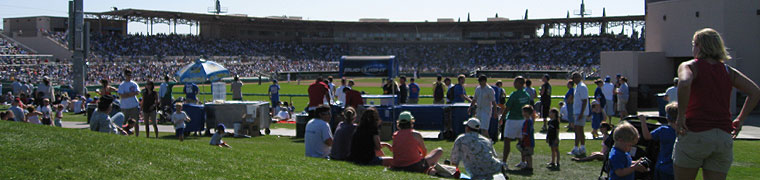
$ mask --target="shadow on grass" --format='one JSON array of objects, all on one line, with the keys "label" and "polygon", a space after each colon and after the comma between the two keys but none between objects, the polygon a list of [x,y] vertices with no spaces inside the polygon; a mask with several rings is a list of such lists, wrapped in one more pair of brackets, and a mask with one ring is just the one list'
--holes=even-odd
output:
[{"label": "shadow on grass", "polygon": [[298,143],[304,143],[304,139],[303,138],[291,137],[290,138],[291,142]]},{"label": "shadow on grass", "polygon": [[534,174],[533,171],[523,170],[518,169],[514,170],[507,170],[508,175],[513,176],[515,175],[520,176],[524,176],[529,177],[533,175]]},{"label": "shadow on grass", "polygon": [[[173,135],[164,135],[159,137],[159,139],[174,140],[178,140],[178,137],[176,135],[172,134]],[[185,141],[186,140],[190,140],[199,139],[205,136],[196,136],[192,134],[184,136]]]}]

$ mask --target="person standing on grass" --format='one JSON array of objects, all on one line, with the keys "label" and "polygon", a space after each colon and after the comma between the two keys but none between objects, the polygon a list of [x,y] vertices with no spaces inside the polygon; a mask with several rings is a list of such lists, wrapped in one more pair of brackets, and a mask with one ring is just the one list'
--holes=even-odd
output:
[{"label": "person standing on grass", "polygon": [[409,91],[409,97],[407,101],[408,104],[418,104],[419,100],[420,87],[419,86],[416,82],[415,84],[415,78],[413,77],[411,78],[410,79],[410,83],[408,87]]},{"label": "person standing on grass", "polygon": [[664,100],[668,102],[668,104],[670,103],[677,102],[678,98],[678,87],[677,89],[678,83],[678,77],[677,77],[673,79],[673,81],[674,85],[670,87],[665,91],[665,95]]},{"label": "person standing on grass", "polygon": [[[138,109],[139,103],[137,96],[140,92],[140,88],[136,82],[132,81],[132,71],[128,69],[123,72],[124,77],[124,81],[119,85],[118,92],[120,99],[120,107],[125,116],[125,119],[133,119],[138,120],[140,119],[139,114],[140,113]],[[137,120],[134,125],[135,129],[135,137],[139,137],[139,123]],[[103,98],[101,96],[101,101]]]},{"label": "person standing on grass", "polygon": [[240,80],[238,75],[236,75],[233,80],[235,80],[231,83],[231,87],[233,98],[231,99],[241,101],[243,100],[242,93],[243,82]]},{"label": "person standing on grass", "polygon": [[141,107],[146,130],[146,137],[149,138],[150,132],[150,123],[152,122],[155,133],[155,138],[158,138],[158,130],[156,116],[157,108],[159,104],[159,99],[157,94],[154,90],[154,81],[148,80],[146,84],[146,87],[142,93],[142,102]]},{"label": "person standing on grass", "polygon": [[332,76],[328,76],[327,82],[324,82],[328,85],[329,93],[330,98],[326,101],[328,102],[332,102],[331,100],[335,101],[334,100],[336,88],[334,83],[333,82],[333,78]]},{"label": "person standing on grass", "polygon": [[489,179],[496,173],[502,172],[505,177],[507,177],[506,170],[506,161],[499,161],[491,140],[479,134],[480,122],[477,118],[471,118],[464,122],[465,129],[465,133],[457,137],[452,148],[451,155],[451,160],[452,166],[457,167],[460,162],[464,163],[464,167],[470,174],[472,179]]},{"label": "person standing on grass", "polygon": [[344,109],[343,114],[343,121],[339,123],[336,129],[334,137],[334,143],[330,151],[330,159],[337,160],[347,160],[351,147],[351,143],[353,135],[357,126],[354,122],[356,118],[356,112],[354,108],[349,106]]},{"label": "person standing on grass", "polygon": [[[569,80],[566,86],[567,86],[568,90],[565,95],[564,99],[566,110],[566,118],[570,124],[566,127],[568,127],[569,131],[574,131],[574,127],[573,129],[575,118],[573,115],[573,102],[574,98],[575,88],[574,89],[575,83],[571,80]],[[564,113],[563,116],[565,115]]]},{"label": "person standing on grass", "polygon": [[[497,80],[497,81],[494,86],[491,86],[494,91],[494,97],[497,104],[498,109],[503,111],[505,109],[506,97],[506,91],[502,88],[503,84],[501,80]],[[501,113],[496,113],[496,118],[492,119],[491,123],[495,124],[497,126],[497,130],[495,136],[491,136],[494,140],[494,142],[498,141],[498,139],[503,139],[504,127],[500,125],[499,124],[499,120],[502,118]]]},{"label": "person standing on grass", "polygon": [[345,78],[341,78],[341,86],[337,88],[335,93],[338,100],[339,101],[343,103],[343,107],[345,107],[346,103],[346,94],[345,94],[343,89],[346,88],[346,80]]},{"label": "person standing on grass", "polygon": [[469,107],[468,112],[472,112],[473,108],[477,109],[476,110],[476,117],[482,120],[480,130],[482,135],[492,139],[499,139],[496,137],[491,137],[489,131],[488,132],[491,118],[494,108],[497,104],[494,96],[495,92],[487,83],[487,76],[481,75],[478,79],[479,86],[475,90],[474,97]]},{"label": "person standing on grass", "polygon": [[530,79],[526,79],[525,86],[525,91],[529,94],[531,99],[530,104],[532,106],[536,105],[535,104],[535,99],[538,98],[536,90],[532,86],[532,82]]},{"label": "person standing on grass", "polygon": [[[725,64],[727,60],[731,59],[718,32],[708,27],[695,32],[692,42],[693,46],[692,51],[695,59],[681,63],[678,69],[678,115],[674,127],[678,135],[675,144],[673,154],[674,174],[676,179],[694,179],[701,167],[704,179],[725,179],[733,161],[733,139],[738,136],[743,124],[760,99],[760,87],[741,72]],[[732,122],[730,109],[732,88],[736,88],[747,95],[745,102],[739,114]]]},{"label": "person standing on grass", "polygon": [[614,110],[615,102],[614,104],[614,99],[616,96],[614,94],[615,85],[611,83],[611,79],[610,76],[606,76],[604,80],[604,84],[602,86],[602,92],[605,98],[605,106],[603,106],[604,110],[607,115],[609,120],[611,121],[612,115],[613,117],[615,112]]},{"label": "person standing on grass", "polygon": [[471,100],[467,95],[464,85],[465,85],[465,75],[461,74],[456,78],[458,79],[458,83],[451,88],[451,91],[453,91],[453,98],[452,103],[461,103],[465,102],[465,100],[468,102],[472,102],[472,98]]},{"label": "person standing on grass", "polygon": [[552,108],[548,113],[550,119],[547,126],[547,130],[546,141],[549,146],[551,150],[551,161],[547,164],[547,168],[551,169],[560,167],[560,154],[558,149],[559,145],[559,131],[560,127],[559,123],[560,119],[559,115],[560,113],[558,109]]},{"label": "person standing on grass", "polygon": [[174,85],[172,84],[171,84],[169,75],[164,75],[164,81],[160,86],[159,93],[161,105],[161,107],[165,107],[166,109],[170,109],[173,104],[172,89]]},{"label": "person standing on grass", "polygon": [[389,147],[393,154],[393,160],[390,166],[394,169],[403,171],[423,173],[435,165],[443,154],[443,150],[439,147],[433,150],[428,153],[422,135],[413,129],[413,127],[415,120],[410,111],[404,111],[399,114],[399,118],[397,121],[398,130],[393,135],[393,145]]},{"label": "person standing on grass", "polygon": [[38,84],[37,92],[41,92],[44,94],[42,98],[46,98],[50,100],[55,100],[55,93],[54,88],[52,85],[52,84],[47,76],[44,76],[42,82],[39,86]]},{"label": "person standing on grass", "polygon": [[502,161],[506,163],[508,159],[511,147],[511,142],[514,140],[518,140],[522,138],[522,133],[521,129],[525,120],[522,114],[522,107],[530,104],[530,97],[526,91],[525,93],[524,87],[525,79],[521,76],[516,76],[513,82],[513,86],[517,89],[509,95],[509,98],[506,103],[506,107],[503,113],[506,113],[506,120],[501,120],[500,124],[504,124],[504,134],[503,136],[505,139],[503,151],[503,157]]},{"label": "person standing on grass", "polygon": [[446,99],[446,103],[448,104],[452,104],[453,98],[453,92],[452,87],[455,85],[451,84],[451,79],[447,77],[447,78],[443,79],[445,80],[443,81],[446,87],[446,96],[445,94]]},{"label": "person standing on grass", "polygon": [[273,112],[277,112],[279,111],[280,99],[279,95],[280,87],[277,80],[272,80],[272,85],[269,86],[267,93],[270,99],[271,107]]},{"label": "person standing on grass", "polygon": [[642,131],[642,137],[646,140],[652,140],[659,144],[659,151],[655,168],[655,175],[656,179],[666,180],[670,180],[674,179],[673,170],[673,165],[672,156],[673,148],[676,138],[676,133],[672,126],[673,122],[677,119],[678,103],[669,103],[665,108],[668,113],[667,120],[667,124],[664,124],[650,132],[646,120],[646,116],[642,115],[639,115],[640,126]]},{"label": "person standing on grass", "polygon": [[595,89],[593,101],[594,100],[598,101],[599,104],[602,109],[602,111],[604,111],[604,107],[607,105],[606,102],[606,98],[603,92],[603,88],[602,90],[603,85],[603,81],[599,79],[598,79],[593,82],[597,85],[597,88]]},{"label": "person standing on grass", "polygon": [[624,117],[628,116],[627,107],[630,95],[629,88],[627,81],[628,81],[626,77],[621,77],[620,80],[620,86],[616,92],[618,98],[618,102],[617,106],[618,110],[620,113],[620,120],[624,119]]},{"label": "person standing on grass", "polygon": [[329,92],[328,89],[327,85],[322,82],[323,81],[321,77],[320,77],[315,80],[315,82],[309,85],[308,90],[309,102],[307,106],[307,112],[309,112],[309,118],[316,118],[321,117],[317,115],[315,111],[318,106],[324,103],[324,97],[326,97]]},{"label": "person standing on grass", "polygon": [[[383,88],[383,95],[399,95],[395,98],[400,98],[399,91],[400,91],[399,85],[396,83],[392,77],[389,77],[386,81],[382,88]],[[381,104],[386,105],[390,105],[395,104],[395,100],[391,99],[383,99]]]},{"label": "person standing on grass", "polygon": [[550,77],[548,74],[544,74],[542,78],[543,83],[541,87],[539,92],[540,96],[540,101],[542,105],[541,110],[541,116],[543,120],[543,125],[541,131],[546,131],[547,129],[547,119],[550,113],[551,103],[552,105],[551,100],[552,88],[549,82],[550,81]]},{"label": "person standing on grass", "polygon": [[361,118],[358,126],[352,138],[351,147],[351,151],[349,155],[349,160],[360,165],[381,165],[387,167],[391,166],[393,159],[392,157],[383,157],[385,153],[380,149],[383,147],[391,148],[389,144],[380,141],[379,132],[379,127],[383,121],[379,117],[378,111],[374,108],[370,108],[365,110]]},{"label": "person standing on grass", "polygon": [[315,113],[316,117],[310,120],[307,124],[305,128],[304,144],[305,146],[305,155],[309,157],[325,158],[329,155],[331,147],[333,143],[333,137],[330,126],[328,122],[331,118],[330,107],[327,105],[322,104],[315,108]]},{"label": "person standing on grass", "polygon": [[436,82],[433,83],[433,104],[445,104],[446,102],[445,95],[446,89],[448,89],[445,84],[442,83],[442,76],[439,74],[436,78]]},{"label": "person standing on grass", "polygon": [[399,79],[399,104],[405,104],[407,103],[408,95],[408,87],[406,83],[406,77],[403,75],[401,75]]},{"label": "person standing on grass", "polygon": [[577,84],[574,91],[573,98],[573,111],[574,123],[575,141],[575,145],[572,152],[573,155],[582,155],[586,153],[585,144],[585,136],[583,127],[585,126],[586,120],[589,115],[590,110],[589,108],[588,93],[589,95],[587,86],[583,83],[581,75],[579,72],[574,72],[572,75],[572,80],[574,84]]},{"label": "person standing on grass", "polygon": [[184,100],[188,103],[198,103],[199,99],[198,101],[197,94],[199,93],[199,89],[197,85],[194,83],[186,83],[183,89],[183,94],[184,92],[186,96],[186,100]]},{"label": "person standing on grass", "polygon": [[185,124],[186,122],[190,122],[191,120],[187,114],[183,111],[182,110],[183,105],[179,102],[174,105],[176,111],[171,115],[171,119],[174,125],[176,137],[181,141],[185,140],[184,139],[184,130],[186,126]]}]

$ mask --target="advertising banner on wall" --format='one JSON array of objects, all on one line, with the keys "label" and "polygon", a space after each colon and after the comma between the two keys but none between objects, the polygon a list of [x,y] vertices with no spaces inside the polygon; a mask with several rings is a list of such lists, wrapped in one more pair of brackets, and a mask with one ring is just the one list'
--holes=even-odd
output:
[{"label": "advertising banner on wall", "polygon": [[397,64],[395,60],[395,56],[342,56],[340,60],[339,73],[341,77],[392,77],[396,76],[398,72],[398,68]]}]

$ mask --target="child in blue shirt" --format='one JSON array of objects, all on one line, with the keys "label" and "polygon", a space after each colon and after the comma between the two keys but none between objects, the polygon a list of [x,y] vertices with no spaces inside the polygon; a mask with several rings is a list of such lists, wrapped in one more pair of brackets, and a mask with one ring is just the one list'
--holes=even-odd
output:
[{"label": "child in blue shirt", "polygon": [[609,154],[609,180],[634,180],[635,178],[634,171],[644,172],[648,170],[638,161],[633,161],[629,153],[628,153],[632,148],[632,146],[638,142],[638,132],[634,126],[626,122],[624,122],[615,129],[613,135],[615,142],[614,146]]},{"label": "child in blue shirt", "polygon": [[659,142],[659,152],[655,168],[655,179],[661,179],[665,180],[674,179],[673,164],[672,155],[676,134],[675,130],[671,126],[676,120],[678,113],[678,105],[676,101],[667,105],[665,108],[668,115],[668,124],[665,124],[659,127],[650,133],[646,124],[646,116],[639,116],[643,133],[643,138],[647,140],[654,140],[655,142]]},{"label": "child in blue shirt", "polygon": [[531,171],[531,173],[533,169],[532,166],[532,156],[534,152],[535,141],[534,140],[534,122],[536,115],[534,110],[532,106],[528,104],[528,105],[523,106],[522,111],[522,115],[525,119],[522,128],[522,138],[517,144],[517,148],[521,153],[522,158],[522,162],[516,166],[522,170]]}]

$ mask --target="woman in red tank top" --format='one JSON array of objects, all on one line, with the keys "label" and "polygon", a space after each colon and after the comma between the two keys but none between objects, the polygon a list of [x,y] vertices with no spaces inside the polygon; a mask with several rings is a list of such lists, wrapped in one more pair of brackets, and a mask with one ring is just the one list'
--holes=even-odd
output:
[{"label": "woman in red tank top", "polygon": [[[694,179],[699,169],[703,168],[703,178],[708,179],[725,179],[733,159],[733,140],[738,134],[744,121],[760,99],[760,88],[751,80],[737,70],[723,63],[732,57],[730,57],[718,32],[709,28],[705,28],[696,32],[693,37],[693,55],[695,59],[682,63],[678,69],[678,116],[674,127],[678,135],[673,152],[674,166],[674,175],[676,179]],[[733,87],[742,92],[748,95],[743,107],[736,119],[731,121],[730,103]]]}]

